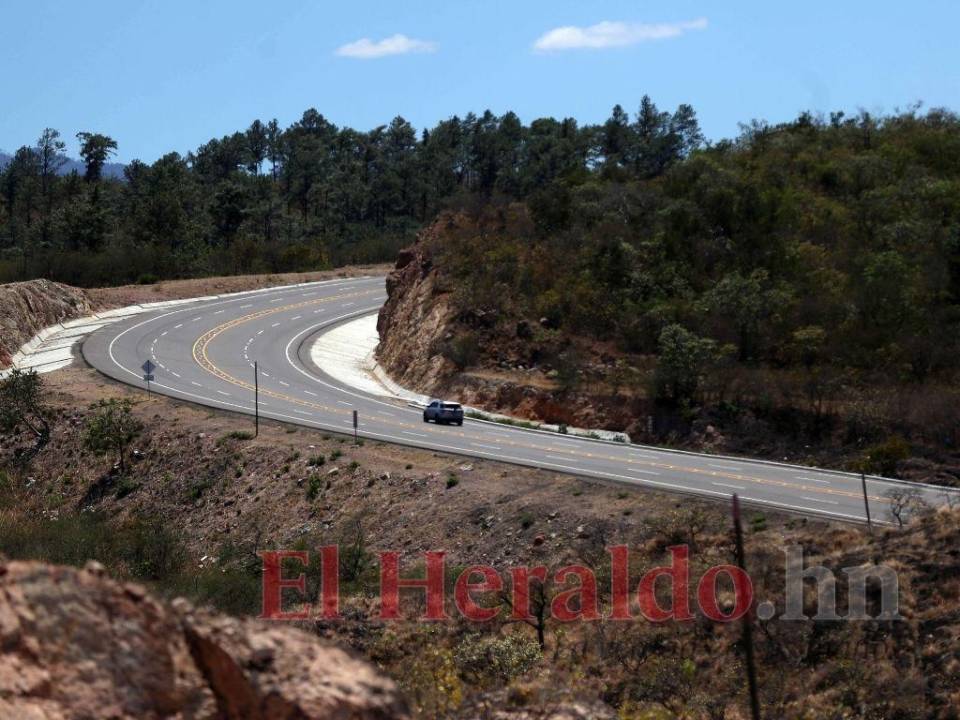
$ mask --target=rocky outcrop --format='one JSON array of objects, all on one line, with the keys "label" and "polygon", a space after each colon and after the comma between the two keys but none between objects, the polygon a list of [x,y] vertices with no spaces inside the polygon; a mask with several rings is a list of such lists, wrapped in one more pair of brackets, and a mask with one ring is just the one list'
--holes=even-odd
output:
[{"label": "rocky outcrop", "polygon": [[0,285],[0,368],[8,366],[15,352],[42,329],[64,321],[93,314],[94,308],[88,296],[83,290],[47,280],[34,280]]},{"label": "rocky outcrop", "polygon": [[[647,422],[648,409],[639,401],[585,391],[561,390],[551,378],[557,374],[548,362],[572,341],[566,337],[551,345],[534,339],[532,327],[538,320],[508,317],[476,308],[459,309],[454,305],[454,282],[448,278],[435,255],[449,238],[481,236],[500,220],[496,218],[472,219],[466,216],[446,213],[421,233],[414,245],[401,251],[386,284],[388,297],[378,316],[379,343],[376,359],[396,383],[423,394],[453,398],[471,406],[541,422],[632,433]],[[451,360],[448,352],[458,338],[468,336],[475,344],[473,362],[464,371]],[[593,362],[589,351],[583,353],[582,375],[599,366],[598,376],[603,374],[602,361]]]},{"label": "rocky outcrop", "polygon": [[[415,245],[400,252],[395,269],[388,275],[386,286],[388,298],[379,314],[377,328],[381,339],[377,354],[380,363],[393,379],[401,385],[429,394],[437,390],[456,369],[453,364],[437,351],[436,344],[448,331],[454,320],[455,312],[440,284],[434,269],[428,236],[436,235],[439,229],[435,226],[426,230]],[[451,217],[445,222],[455,222]]]},{"label": "rocky outcrop", "polygon": [[98,718],[210,718],[266,720],[337,718],[364,720],[409,717],[393,683],[369,665],[294,628],[219,616],[195,609],[181,599],[170,605],[152,599],[141,586],[110,581],[95,562],[83,570],[31,562],[0,563],[0,717],[30,720]]}]

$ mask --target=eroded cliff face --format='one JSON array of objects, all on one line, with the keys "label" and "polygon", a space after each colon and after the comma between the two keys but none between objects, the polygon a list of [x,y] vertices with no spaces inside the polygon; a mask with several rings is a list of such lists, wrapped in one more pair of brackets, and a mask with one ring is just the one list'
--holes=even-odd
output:
[{"label": "eroded cliff face", "polygon": [[181,599],[168,604],[154,600],[140,585],[119,583],[105,577],[102,568],[93,562],[82,570],[33,562],[0,562],[0,717],[33,720],[106,718],[142,720],[156,718],[256,720],[349,718],[353,720],[407,718],[408,712],[393,683],[372,666],[293,627],[217,615],[196,609]]},{"label": "eroded cliff face", "polygon": [[7,367],[16,351],[42,329],[64,321],[92,314],[94,310],[92,302],[83,290],[47,280],[34,280],[0,285],[0,368]]},{"label": "eroded cliff face", "polygon": [[377,354],[381,364],[394,380],[402,385],[427,394],[435,393],[445,386],[456,370],[455,365],[438,351],[438,343],[451,331],[456,315],[448,293],[443,289],[433,263],[431,241],[436,239],[443,226],[457,221],[450,216],[424,231],[415,245],[400,252],[395,268],[387,277],[386,285],[388,297],[379,314],[377,327],[381,339]]}]

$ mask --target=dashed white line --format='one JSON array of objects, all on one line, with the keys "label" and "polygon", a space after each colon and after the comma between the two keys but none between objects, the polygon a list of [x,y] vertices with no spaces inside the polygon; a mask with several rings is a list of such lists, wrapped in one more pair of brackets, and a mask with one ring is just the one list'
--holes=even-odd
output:
[{"label": "dashed white line", "polygon": [[830,504],[837,505],[841,504],[838,501],[828,500],[820,498],[816,498],[804,496],[801,496],[801,499],[814,502],[818,502]]},{"label": "dashed white line", "polygon": [[726,470],[741,471],[743,467],[734,466],[730,465],[712,464],[708,463],[709,466],[712,467]]},{"label": "dashed white line", "polygon": [[218,310],[213,313],[214,315],[221,314],[225,312],[225,310]]},{"label": "dashed white line", "polygon": [[575,462],[575,458],[557,456],[548,454],[546,457],[552,460],[558,460],[562,462]]},{"label": "dashed white line", "polygon": [[341,400],[337,400],[338,403],[349,407],[352,407],[352,403],[345,401]]},{"label": "dashed white line", "polygon": [[291,322],[294,321],[296,321],[302,319],[302,316],[299,315],[292,318],[291,317]]},{"label": "dashed white line", "polygon": [[280,324],[278,321],[277,323],[273,323],[271,327],[274,328],[278,327]]},{"label": "dashed white line", "polygon": [[629,468],[629,472],[644,474],[646,475],[659,476],[661,473],[654,471],[640,469],[634,468]]},{"label": "dashed white line", "polygon": [[253,307],[253,305],[251,304],[248,304],[240,306],[240,309],[247,309]]},{"label": "dashed white line", "polygon": [[390,417],[394,417],[396,416],[392,413],[380,410],[376,411],[382,415]]},{"label": "dashed white line", "polygon": [[402,431],[404,434],[413,436],[425,438],[428,437],[427,435],[410,431]]},{"label": "dashed white line", "polygon": [[194,386],[199,387],[203,387],[201,384],[195,381],[191,381],[191,384]]},{"label": "dashed white line", "polygon": [[313,416],[313,413],[297,409],[293,411],[299,414],[309,416]]},{"label": "dashed white line", "polygon": [[317,397],[317,394],[313,392],[308,390],[304,390],[304,393],[311,396],[316,397]]},{"label": "dashed white line", "polygon": [[827,484],[827,485],[831,484],[829,481],[815,478],[796,476],[795,479],[802,481],[809,482],[813,482],[823,484]]},{"label": "dashed white line", "polygon": [[182,323],[177,325],[172,329],[179,329],[183,327]]},{"label": "dashed white line", "polygon": [[224,396],[231,397],[230,393],[220,390],[217,390],[218,393]]},{"label": "dashed white line", "polygon": [[285,387],[289,387],[289,384],[286,382],[281,380],[280,382],[279,380],[279,384]]}]

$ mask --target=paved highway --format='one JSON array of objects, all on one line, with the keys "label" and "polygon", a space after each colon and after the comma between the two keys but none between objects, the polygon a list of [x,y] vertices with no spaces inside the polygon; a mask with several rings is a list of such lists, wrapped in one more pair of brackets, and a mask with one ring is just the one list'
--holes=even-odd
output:
[{"label": "paved highway", "polygon": [[[254,410],[254,361],[259,365],[260,417],[326,430],[352,433],[352,412],[358,410],[363,437],[664,490],[722,499],[738,493],[745,503],[845,521],[864,521],[865,513],[860,476],[749,460],[684,453],[593,440],[466,419],[462,427],[424,424],[421,411],[400,402],[370,395],[343,385],[312,365],[308,346],[318,333],[354,317],[376,311],[386,299],[383,277],[328,281],[212,300],[160,310],[111,325],[91,335],[82,346],[85,359],[105,375],[143,388],[141,365],[149,358],[157,365],[152,391],[220,409],[252,414]],[[887,491],[904,485],[868,477],[867,488],[874,520],[892,522]],[[925,500],[943,503],[943,490],[921,485]]]}]

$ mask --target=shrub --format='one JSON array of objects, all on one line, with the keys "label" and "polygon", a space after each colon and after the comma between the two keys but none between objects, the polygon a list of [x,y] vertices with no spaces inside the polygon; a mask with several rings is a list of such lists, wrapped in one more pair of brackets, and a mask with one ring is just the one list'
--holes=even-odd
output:
[{"label": "shrub", "polygon": [[318,496],[322,488],[322,480],[318,475],[314,474],[309,477],[306,496],[309,501],[315,500]]},{"label": "shrub", "polygon": [[542,658],[542,652],[535,639],[526,637],[518,633],[503,636],[487,637],[477,635],[471,635],[464,638],[455,650],[454,659],[457,667],[462,676],[478,685],[489,685],[496,682],[507,683],[531,670]]},{"label": "shrub", "polygon": [[446,488],[449,489],[454,487],[459,484],[459,480],[456,475],[451,473],[448,477],[446,481]]},{"label": "shrub", "polygon": [[235,430],[221,436],[217,442],[218,445],[222,445],[229,440],[244,441],[252,440],[254,436],[252,432]]},{"label": "shrub", "polygon": [[324,465],[327,459],[322,455],[313,456],[308,459],[307,464],[310,467],[320,467]]}]

